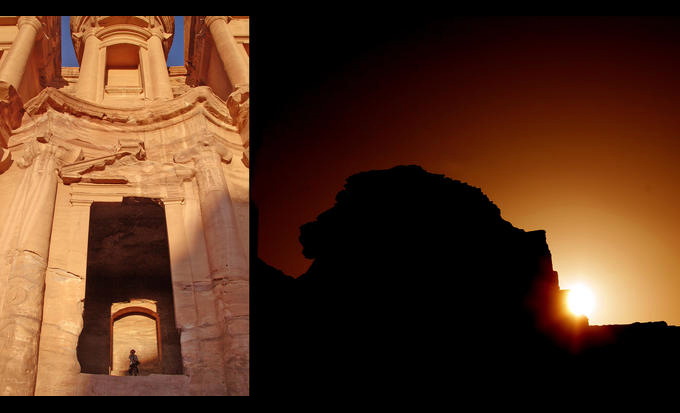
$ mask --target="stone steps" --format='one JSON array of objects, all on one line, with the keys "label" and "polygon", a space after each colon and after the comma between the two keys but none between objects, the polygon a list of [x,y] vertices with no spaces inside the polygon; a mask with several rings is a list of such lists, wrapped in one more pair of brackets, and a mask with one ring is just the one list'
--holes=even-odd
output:
[{"label": "stone steps", "polygon": [[78,388],[78,395],[85,396],[184,396],[189,395],[189,377],[184,375],[173,375],[153,374],[146,376],[115,376],[81,373]]}]

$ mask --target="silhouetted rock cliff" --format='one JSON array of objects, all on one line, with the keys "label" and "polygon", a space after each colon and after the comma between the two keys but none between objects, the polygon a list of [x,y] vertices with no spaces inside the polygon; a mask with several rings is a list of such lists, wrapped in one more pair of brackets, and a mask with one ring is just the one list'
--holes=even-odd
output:
[{"label": "silhouetted rock cliff", "polygon": [[[337,194],[335,205],[312,222],[302,226],[300,239],[305,257],[315,259],[308,271],[299,278],[309,292],[309,298],[321,309],[343,319],[352,314],[368,328],[374,329],[393,322],[399,325],[410,319],[438,324],[446,318],[459,328],[478,329],[480,324],[494,323],[519,327],[533,327],[535,323],[533,308],[559,289],[543,231],[527,232],[516,228],[502,218],[499,210],[479,189],[443,176],[429,173],[417,166],[399,166],[388,170],[363,172],[348,178],[344,190]],[[381,315],[369,322],[367,314]],[[346,303],[347,296],[352,298],[353,304]]]},{"label": "silhouetted rock cliff", "polygon": [[348,178],[344,189],[337,194],[335,205],[301,228],[300,238],[305,256],[314,260],[306,273],[295,279],[257,259],[252,274],[252,338],[254,345],[252,387],[254,395],[391,396],[442,394],[485,397],[511,392],[535,396],[544,390],[556,394],[570,388],[661,388],[680,367],[680,328],[661,322],[611,326],[588,326],[587,320],[567,314],[544,231],[522,231],[503,219],[498,208],[478,188],[426,171],[417,166],[399,166],[391,169],[362,172]]},{"label": "silhouetted rock cliff", "polygon": [[602,387],[607,385],[612,388],[620,387],[633,388],[637,391],[652,390],[659,392],[670,389],[675,392],[679,381],[677,377],[680,366],[680,326],[669,326],[665,321],[656,322],[636,322],[631,324],[615,325],[590,326],[578,336],[579,348],[574,358],[576,368],[572,372],[574,377],[577,373],[586,378],[585,382]]},{"label": "silhouetted rock cliff", "polygon": [[498,208],[476,187],[425,171],[417,166],[399,166],[391,169],[358,173],[348,178],[344,189],[336,196],[336,204],[300,229],[304,255],[314,260],[307,272],[294,280],[258,260],[254,273],[256,302],[265,303],[253,320],[261,340],[272,340],[275,353],[285,356],[265,371],[263,389],[285,391],[337,392],[343,385],[357,391],[375,392],[379,388],[392,391],[441,390],[450,384],[435,377],[438,373],[462,375],[472,380],[498,380],[516,373],[513,369],[543,368],[543,361],[555,351],[547,334],[555,320],[552,309],[560,292],[543,231],[524,232],[503,219]]}]

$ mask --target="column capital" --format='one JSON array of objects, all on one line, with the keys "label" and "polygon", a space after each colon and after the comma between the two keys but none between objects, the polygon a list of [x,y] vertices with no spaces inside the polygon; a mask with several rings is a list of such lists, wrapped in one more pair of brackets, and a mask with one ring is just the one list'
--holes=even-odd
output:
[{"label": "column capital", "polygon": [[28,25],[32,27],[38,32],[42,29],[42,24],[39,19],[35,16],[20,16],[17,22],[17,26],[20,30],[23,26]]},{"label": "column capital", "polygon": [[195,144],[188,148],[174,155],[173,160],[178,163],[185,163],[198,160],[206,155],[215,155],[219,156],[219,159],[229,163],[232,159],[232,154],[230,150],[216,139],[212,133],[207,133],[197,138],[197,139]]},{"label": "column capital", "polygon": [[161,199],[161,201],[165,207],[166,206],[171,205],[171,206],[180,205],[184,205],[185,203],[185,197],[176,196],[174,197],[166,197]]},{"label": "column capital", "polygon": [[53,144],[46,140],[41,140],[37,139],[27,144],[21,156],[17,161],[18,166],[22,168],[29,168],[37,158],[41,156],[47,156],[54,157],[56,162],[55,168],[57,168],[67,164],[73,163],[82,158],[82,149],[78,148],[72,148],[61,145]]},{"label": "column capital", "polygon": [[91,37],[96,37],[96,31],[97,31],[95,27],[85,27],[87,28],[83,28],[82,32],[81,32],[77,34],[75,33],[72,35],[80,37],[81,40],[84,41]]},{"label": "column capital", "polygon": [[150,40],[153,36],[158,38],[163,42],[170,38],[172,35],[172,33],[168,33],[164,31],[162,26],[155,26],[149,29],[148,29],[151,34],[149,38]]},{"label": "column capital", "polygon": [[226,16],[205,16],[204,23],[209,27],[214,23],[221,20],[227,23],[229,22],[229,18]]},{"label": "column capital", "polygon": [[95,200],[89,199],[85,199],[73,198],[73,195],[71,194],[72,198],[68,201],[72,207],[85,207],[87,208],[92,207],[91,206],[94,201]]}]

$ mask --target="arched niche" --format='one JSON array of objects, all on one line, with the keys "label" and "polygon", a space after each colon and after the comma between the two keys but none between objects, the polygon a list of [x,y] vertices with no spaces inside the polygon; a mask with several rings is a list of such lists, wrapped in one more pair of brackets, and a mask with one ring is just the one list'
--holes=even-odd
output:
[{"label": "arched niche", "polygon": [[140,372],[144,375],[162,372],[162,339],[160,327],[161,323],[159,313],[149,308],[129,303],[111,314],[110,323],[111,338],[110,347],[111,375],[125,375],[129,365],[129,358],[130,350],[134,349],[141,363]]}]

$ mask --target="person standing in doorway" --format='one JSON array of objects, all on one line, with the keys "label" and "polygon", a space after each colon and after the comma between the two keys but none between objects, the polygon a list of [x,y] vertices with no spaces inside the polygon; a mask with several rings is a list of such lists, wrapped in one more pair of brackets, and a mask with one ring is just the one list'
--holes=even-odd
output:
[{"label": "person standing in doorway", "polygon": [[130,364],[129,365],[128,375],[133,376],[138,376],[139,374],[139,370],[137,366],[140,364],[139,360],[136,354],[134,349],[130,350],[129,360]]}]

